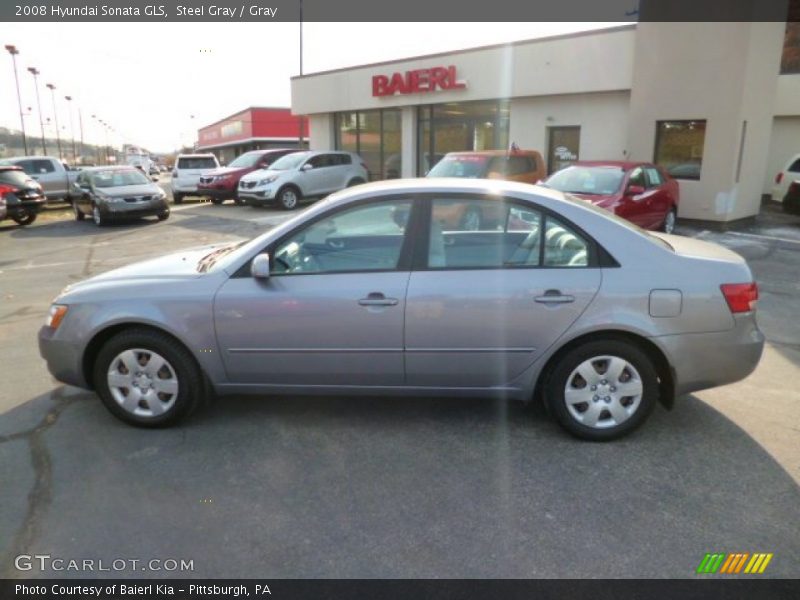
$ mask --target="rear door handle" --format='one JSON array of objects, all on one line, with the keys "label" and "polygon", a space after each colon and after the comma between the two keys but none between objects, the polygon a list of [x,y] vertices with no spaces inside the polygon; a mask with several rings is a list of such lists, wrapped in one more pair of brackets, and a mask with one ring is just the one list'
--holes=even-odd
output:
[{"label": "rear door handle", "polygon": [[364,306],[394,306],[398,304],[399,300],[395,298],[386,298],[383,293],[377,292],[371,293],[365,298],[358,300],[359,305]]},{"label": "rear door handle", "polygon": [[534,297],[535,302],[547,304],[553,303],[554,304],[571,303],[575,301],[575,297],[571,295],[564,295],[558,290],[548,290],[541,296]]}]

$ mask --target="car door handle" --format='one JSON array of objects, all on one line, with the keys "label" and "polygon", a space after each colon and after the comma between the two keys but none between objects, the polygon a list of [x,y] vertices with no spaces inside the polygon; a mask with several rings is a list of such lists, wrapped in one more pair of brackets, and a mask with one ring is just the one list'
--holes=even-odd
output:
[{"label": "car door handle", "polygon": [[365,298],[358,300],[359,305],[364,306],[394,306],[399,303],[398,299],[385,297],[383,293],[376,292],[371,293]]},{"label": "car door handle", "polygon": [[547,304],[553,303],[554,304],[571,303],[575,301],[575,297],[571,295],[564,295],[558,290],[547,290],[544,295],[538,296],[534,298],[535,302]]}]

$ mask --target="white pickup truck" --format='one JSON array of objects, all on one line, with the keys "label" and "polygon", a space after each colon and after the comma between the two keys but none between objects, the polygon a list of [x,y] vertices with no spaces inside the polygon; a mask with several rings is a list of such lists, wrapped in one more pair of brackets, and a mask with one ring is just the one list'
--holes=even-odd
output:
[{"label": "white pickup truck", "polygon": [[57,158],[42,156],[24,156],[0,159],[0,164],[20,166],[28,176],[40,183],[48,201],[62,200],[71,203],[70,193],[73,188],[72,184],[78,176],[79,171],[71,168]]}]

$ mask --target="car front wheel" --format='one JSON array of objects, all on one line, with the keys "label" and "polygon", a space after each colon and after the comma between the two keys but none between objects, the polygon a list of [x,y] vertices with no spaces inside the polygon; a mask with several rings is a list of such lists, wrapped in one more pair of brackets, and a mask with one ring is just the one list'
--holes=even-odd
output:
[{"label": "car front wheel", "polygon": [[281,190],[278,195],[278,200],[281,207],[285,210],[291,210],[297,207],[300,200],[300,193],[296,188],[289,186],[291,187],[286,187]]},{"label": "car front wheel", "polygon": [[99,227],[106,225],[106,221],[97,205],[93,205],[92,210],[92,216],[94,223]]},{"label": "car front wheel", "polygon": [[186,349],[168,336],[156,331],[141,329],[133,329],[117,334],[101,348],[94,366],[94,378],[95,388],[104,404],[115,416],[129,424],[145,427],[163,427],[171,425],[190,414],[204,393],[201,373],[195,362]]},{"label": "car front wheel", "polygon": [[623,340],[609,339],[589,342],[571,349],[556,364],[545,386],[545,397],[551,411],[566,430],[579,438],[596,441],[611,440],[626,435],[641,425],[655,406],[658,396],[658,382],[656,370],[649,356],[636,345]]},{"label": "car front wheel", "polygon": [[663,232],[671,235],[674,231],[676,223],[676,210],[673,206],[669,211],[666,216],[662,228]]}]

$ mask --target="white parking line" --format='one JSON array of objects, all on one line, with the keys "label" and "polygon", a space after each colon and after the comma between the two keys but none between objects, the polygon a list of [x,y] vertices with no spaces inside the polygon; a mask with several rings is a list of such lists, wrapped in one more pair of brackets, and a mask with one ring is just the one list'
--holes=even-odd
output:
[{"label": "white parking line", "polygon": [[787,243],[800,245],[800,240],[796,240],[787,238],[757,234],[730,231],[726,234],[747,238],[751,238],[763,240],[768,241],[779,241]]}]

